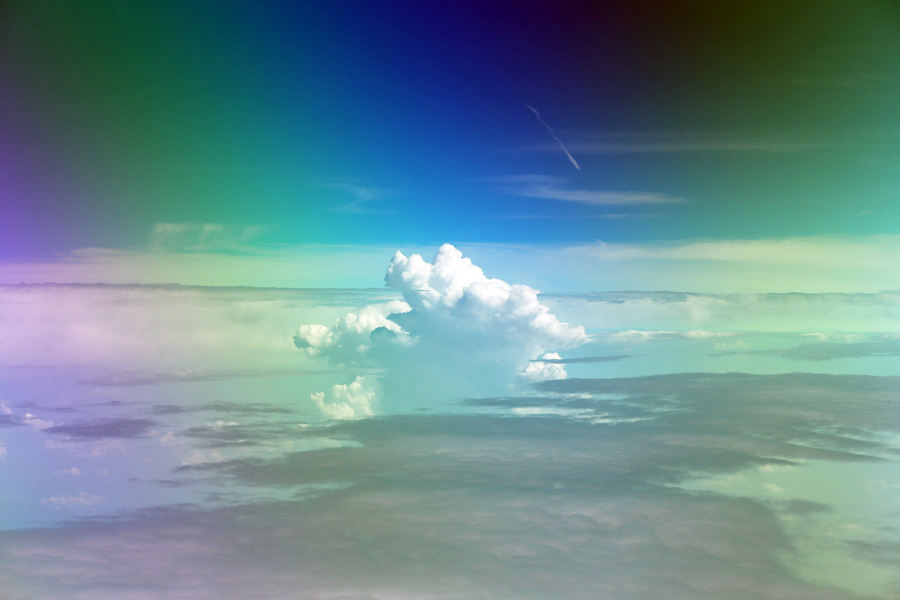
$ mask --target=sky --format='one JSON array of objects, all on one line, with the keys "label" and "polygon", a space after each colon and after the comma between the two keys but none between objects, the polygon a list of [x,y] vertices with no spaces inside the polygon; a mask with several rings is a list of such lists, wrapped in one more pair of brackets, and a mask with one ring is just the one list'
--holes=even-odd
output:
[{"label": "sky", "polygon": [[6,599],[401,599],[516,598],[892,600],[900,597],[895,566],[900,555],[900,187],[900,4],[886,1],[372,2],[11,2],[0,3],[0,501],[0,597]]}]

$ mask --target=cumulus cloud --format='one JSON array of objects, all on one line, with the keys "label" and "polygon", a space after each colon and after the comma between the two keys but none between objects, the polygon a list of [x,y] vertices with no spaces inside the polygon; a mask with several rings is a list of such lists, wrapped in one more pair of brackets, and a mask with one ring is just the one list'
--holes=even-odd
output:
[{"label": "cumulus cloud", "polygon": [[315,392],[310,396],[324,415],[329,418],[336,419],[351,419],[370,416],[374,414],[373,404],[377,400],[379,388],[377,380],[371,377],[359,376],[349,384],[337,384],[332,387],[330,395],[327,400],[324,392]]},{"label": "cumulus cloud", "polygon": [[565,369],[565,364],[558,353],[546,353],[540,358],[543,360],[536,360],[532,361],[519,373],[519,377],[527,381],[557,380],[567,378],[567,373]]},{"label": "cumulus cloud", "polygon": [[390,319],[389,315],[411,310],[405,302],[393,301],[386,303],[368,306],[358,312],[351,312],[336,320],[331,327],[318,324],[301,325],[293,339],[296,346],[312,357],[324,356],[339,364],[357,364],[372,345],[371,333],[377,329],[383,329],[385,334],[393,334],[399,339],[408,334],[402,331],[399,325]]},{"label": "cumulus cloud", "polygon": [[482,337],[486,334],[502,343],[516,342],[524,345],[530,350],[546,347],[572,347],[584,342],[586,338],[583,328],[560,322],[538,299],[538,290],[519,284],[510,284],[498,279],[490,279],[455,247],[446,243],[439,250],[432,263],[427,263],[417,254],[407,257],[398,251],[394,256],[384,281],[391,287],[400,290],[412,310],[393,318],[413,332],[425,334],[431,331],[438,333]]},{"label": "cumulus cloud", "polygon": [[[337,319],[330,327],[317,324],[301,325],[294,339],[295,345],[311,356],[325,359],[335,364],[384,368],[383,383],[393,394],[403,396],[417,386],[430,394],[461,392],[468,388],[483,390],[470,384],[491,385],[512,383],[515,373],[528,368],[529,361],[550,350],[575,347],[588,340],[583,327],[561,322],[538,298],[538,289],[489,277],[452,245],[444,244],[430,263],[417,254],[407,256],[400,252],[394,254],[385,277],[386,285],[402,294],[403,300],[370,306]],[[336,388],[335,410],[342,414],[361,416],[358,410],[350,407],[342,388]],[[548,374],[558,377],[565,371],[558,365],[545,365]],[[335,416],[322,396],[314,396],[327,415]],[[537,367],[531,366],[528,373],[535,376]]]},{"label": "cumulus cloud", "polygon": [[538,291],[526,286],[489,278],[456,248],[448,244],[440,248],[431,264],[416,253],[408,257],[399,252],[394,255],[385,277],[387,285],[401,292],[405,301],[375,305],[337,320],[330,328],[320,325],[301,325],[294,339],[296,345],[311,355],[341,360],[348,354],[359,356],[381,343],[408,345],[436,340],[440,342],[489,342],[491,346],[519,344],[530,353],[545,347],[574,347],[587,340],[583,328],[560,322],[537,298]]}]

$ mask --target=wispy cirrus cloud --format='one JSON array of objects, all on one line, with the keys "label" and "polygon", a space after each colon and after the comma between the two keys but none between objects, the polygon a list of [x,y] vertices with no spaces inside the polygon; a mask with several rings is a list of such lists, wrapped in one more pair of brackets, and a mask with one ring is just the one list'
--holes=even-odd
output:
[{"label": "wispy cirrus cloud", "polygon": [[900,336],[895,334],[877,336],[869,341],[843,342],[823,342],[802,344],[791,347],[760,350],[714,352],[711,356],[752,355],[764,355],[781,357],[800,361],[817,362],[840,359],[853,358],[884,357],[900,356]]},{"label": "wispy cirrus cloud", "polygon": [[356,178],[318,178],[314,179],[306,179],[302,182],[306,185],[337,191],[354,199],[331,207],[334,211],[351,214],[378,213],[392,212],[384,209],[375,209],[372,204],[396,193],[394,190],[369,184]]},{"label": "wispy cirrus cloud", "polygon": [[562,220],[583,219],[587,218],[594,219],[609,219],[613,220],[636,219],[649,219],[662,217],[664,213],[602,213],[600,214],[587,215],[569,214],[509,214],[497,215],[491,218],[506,220]]},{"label": "wispy cirrus cloud", "polygon": [[240,226],[227,225],[216,223],[156,223],[150,230],[148,244],[151,250],[184,251],[213,251],[245,246],[264,232],[264,228],[258,225]]},{"label": "wispy cirrus cloud", "polygon": [[665,204],[682,204],[688,200],[658,192],[573,189],[567,188],[563,179],[551,176],[528,174],[524,175],[505,176],[483,179],[483,181],[497,185],[501,193],[514,196],[544,199],[596,206],[617,206]]},{"label": "wispy cirrus cloud", "polygon": [[[890,149],[900,147],[900,140],[895,136],[874,132],[824,134],[820,132],[799,132],[589,132],[581,134],[579,139],[569,142],[568,147],[578,153],[595,155],[640,154],[710,153],[717,152],[742,153],[768,153],[775,154],[846,149]],[[555,145],[549,144],[540,144],[519,148],[524,152],[544,154],[558,151]]]}]

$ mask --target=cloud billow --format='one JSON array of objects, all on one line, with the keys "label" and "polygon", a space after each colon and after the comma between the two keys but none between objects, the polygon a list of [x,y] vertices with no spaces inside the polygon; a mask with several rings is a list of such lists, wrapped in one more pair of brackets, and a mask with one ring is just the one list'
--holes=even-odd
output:
[{"label": "cloud billow", "polygon": [[[387,391],[402,398],[411,398],[416,391],[434,396],[438,389],[441,394],[460,395],[472,391],[505,386],[514,381],[516,373],[527,367],[530,361],[548,351],[578,346],[588,340],[583,328],[559,321],[538,299],[538,291],[528,286],[486,277],[483,271],[452,245],[444,244],[430,263],[417,254],[406,256],[400,252],[394,254],[384,279],[388,286],[402,293],[403,301],[370,306],[340,318],[330,327],[315,324],[301,325],[294,339],[295,345],[310,355],[338,364],[386,369],[382,381]],[[326,415],[365,416],[367,411],[330,410],[330,403],[317,393],[314,399]],[[342,390],[332,391],[341,396]]]}]

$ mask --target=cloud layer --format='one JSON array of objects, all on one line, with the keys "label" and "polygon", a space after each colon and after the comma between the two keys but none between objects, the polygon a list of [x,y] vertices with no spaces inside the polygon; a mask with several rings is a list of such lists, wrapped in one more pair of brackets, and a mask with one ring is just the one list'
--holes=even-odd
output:
[{"label": "cloud layer", "polygon": [[[895,470],[897,451],[896,377],[695,373],[636,378],[559,380],[538,384],[539,396],[482,399],[468,404],[488,414],[392,415],[292,430],[293,440],[337,439],[355,444],[182,464],[172,475],[183,488],[216,481],[226,490],[247,489],[253,496],[215,505],[173,503],[48,527],[0,532],[0,585],[10,599],[91,600],[171,598],[233,600],[260,598],[360,599],[555,598],[629,600],[652,598],[696,600],[792,598],[798,600],[886,600],[895,598],[897,531],[890,526],[870,533],[847,525],[894,510],[896,492],[882,476]],[[52,511],[101,510],[114,498],[91,488],[45,494],[44,508]],[[255,428],[223,421],[183,433],[182,442],[225,439],[236,429],[245,437]],[[699,477],[725,482],[743,477],[760,483],[753,493],[731,494],[726,488],[699,490],[690,485]],[[826,463],[830,478],[804,479],[804,473]],[[838,512],[842,496],[854,498],[855,514]],[[514,408],[556,407],[557,412],[515,411]],[[834,553],[819,555],[804,542]],[[281,500],[265,499],[274,491],[283,491]],[[342,392],[346,401],[354,392],[352,384]]]},{"label": "cloud layer", "polygon": [[[722,293],[793,292],[870,292],[900,289],[900,277],[893,257],[900,254],[900,235],[874,234],[854,236],[813,236],[784,238],[675,240],[670,242],[582,244],[578,245],[468,244],[462,249],[481,266],[502,275],[504,279],[526,281],[545,290],[575,292],[594,290],[673,290]],[[197,250],[120,250],[108,248],[84,248],[67,253],[50,262],[0,261],[0,283],[82,282],[127,284],[131,282],[280,287],[359,288],[372,285],[371,273],[383,267],[384,255],[392,246],[302,246],[255,247],[252,251],[227,253]],[[654,193],[595,196],[592,190],[567,190],[578,192],[567,201],[594,204],[616,200],[619,205],[613,215],[650,215],[630,210],[653,205],[656,216],[676,199]],[[521,177],[484,180],[486,184],[503,186],[511,193],[530,190],[544,196],[568,189],[558,179]]]}]

